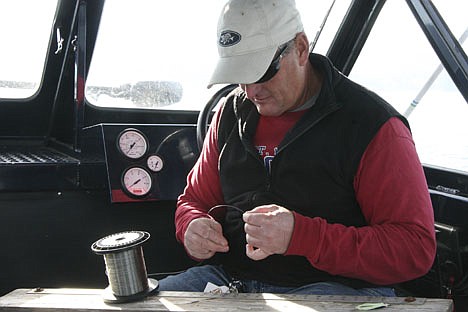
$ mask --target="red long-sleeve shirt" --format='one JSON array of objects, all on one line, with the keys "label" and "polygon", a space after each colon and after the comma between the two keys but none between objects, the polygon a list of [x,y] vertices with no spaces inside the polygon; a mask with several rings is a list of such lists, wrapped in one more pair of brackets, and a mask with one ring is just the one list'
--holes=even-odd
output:
[{"label": "red long-sleeve shirt", "polygon": [[[361,160],[354,182],[356,197],[368,225],[360,228],[328,223],[325,219],[318,217],[313,218],[304,216],[294,212],[295,220],[293,235],[285,255],[304,255],[314,267],[332,274],[365,280],[372,283],[386,285],[413,279],[426,273],[432,265],[436,249],[433,211],[424,174],[409,129],[397,118],[391,118],[381,128],[367,148]],[[207,217],[208,208],[224,203],[218,171],[217,125],[219,117],[218,113],[213,119],[213,123],[208,132],[201,156],[189,174],[184,192],[179,198],[175,219],[176,223],[176,237],[182,244],[187,226],[194,218]],[[284,135],[300,116],[301,112],[293,112],[281,117],[260,117],[254,144],[268,147],[260,149],[271,156]],[[275,129],[276,133],[272,134],[271,129]]]}]

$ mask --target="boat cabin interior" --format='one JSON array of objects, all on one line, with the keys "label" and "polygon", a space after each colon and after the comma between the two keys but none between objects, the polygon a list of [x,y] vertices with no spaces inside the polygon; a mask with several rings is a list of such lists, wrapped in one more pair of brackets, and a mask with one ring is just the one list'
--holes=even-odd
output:
[{"label": "boat cabin interior", "polygon": [[[188,173],[198,157],[201,144],[216,105],[235,85],[221,85],[208,89],[207,84],[217,58],[216,41],[217,19],[224,1],[162,0],[117,1],[111,0],[7,0],[0,3],[0,216],[0,236],[3,242],[3,251],[0,260],[0,296],[23,287],[65,287],[104,288],[108,283],[102,258],[91,250],[90,245],[100,238],[117,232],[138,230],[150,233],[144,252],[148,275],[157,279],[195,264],[175,238],[174,214],[178,195],[183,191]],[[468,96],[467,20],[468,4],[465,0],[334,0],[320,1],[296,0],[313,52],[326,55],[341,72],[379,94],[408,118],[414,139],[425,173],[434,211],[438,248],[432,269],[422,277],[397,286],[401,294],[434,298],[453,298],[458,310],[468,305]]]}]

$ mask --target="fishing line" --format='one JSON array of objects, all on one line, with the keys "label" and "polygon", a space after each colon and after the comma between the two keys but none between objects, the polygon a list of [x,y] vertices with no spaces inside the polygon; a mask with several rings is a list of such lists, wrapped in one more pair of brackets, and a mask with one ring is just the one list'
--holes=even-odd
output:
[{"label": "fishing line", "polygon": [[214,210],[225,207],[226,208],[231,208],[243,214],[245,211],[236,206],[225,204],[222,204],[214,206],[208,210],[207,214],[211,216],[212,216],[211,214]]},{"label": "fishing line", "polygon": [[164,278],[168,276],[174,275],[178,275],[178,274],[186,272],[188,270],[181,270],[177,271],[173,271],[163,272],[150,273],[149,272],[148,277],[157,277]]},{"label": "fishing line", "polygon": [[103,255],[104,258],[109,285],[103,292],[103,298],[105,302],[112,303],[116,303],[134,301],[145,297],[158,288],[158,281],[153,279],[149,279],[147,275],[145,262],[143,254],[142,244],[150,238],[149,233],[141,231],[130,231],[109,235],[99,240],[92,244],[91,248],[96,254]]}]

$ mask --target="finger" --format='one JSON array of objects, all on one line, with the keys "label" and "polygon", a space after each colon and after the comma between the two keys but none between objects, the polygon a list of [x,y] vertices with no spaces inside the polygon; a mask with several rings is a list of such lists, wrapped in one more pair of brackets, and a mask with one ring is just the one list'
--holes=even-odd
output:
[{"label": "finger", "polygon": [[220,247],[219,245],[208,242],[204,238],[199,237],[192,239],[187,239],[186,244],[185,242],[185,247],[189,253],[189,254],[198,259],[207,259],[213,256],[217,252],[226,252],[230,249],[227,247]]},{"label": "finger", "polygon": [[251,245],[250,244],[246,244],[246,255],[253,260],[260,260],[264,259],[270,255],[266,252],[259,248],[255,248]]},{"label": "finger", "polygon": [[210,229],[208,233],[208,237],[207,238],[212,241],[219,245],[223,246],[227,246],[229,244],[228,243],[222,232],[222,226],[217,222],[213,220],[213,223],[210,224]]},{"label": "finger", "polygon": [[244,226],[244,230],[246,234],[249,234],[253,236],[262,236],[262,234],[264,234],[262,227],[254,225],[247,223],[245,223]]},{"label": "finger", "polygon": [[222,226],[217,221],[206,218],[199,218],[191,221],[184,235],[184,245],[188,253],[193,257],[201,260],[210,258],[217,252],[227,252],[229,249],[228,243],[222,234]]},{"label": "finger", "polygon": [[210,257],[214,255],[214,251],[204,248],[201,245],[201,240],[199,236],[193,233],[186,233],[184,241],[184,245],[187,252],[193,257],[201,260],[210,258]]},{"label": "finger", "polygon": [[196,236],[192,236],[192,239],[200,243],[203,241],[209,240],[210,241],[221,246],[227,246],[228,244],[227,240],[224,237],[222,233],[222,227],[217,221],[209,219],[202,219],[198,222],[193,222],[192,228],[189,224],[188,232]]},{"label": "finger", "polygon": [[207,238],[199,237],[198,241],[199,241],[200,248],[207,250],[219,252],[227,252],[229,249],[227,242],[227,240],[225,244],[220,244],[217,242]]},{"label": "finger", "polygon": [[248,234],[246,234],[246,241],[248,245],[255,246],[255,248],[263,248],[267,246],[264,243],[263,245],[263,241]]},{"label": "finger", "polygon": [[214,251],[193,251],[188,248],[186,248],[187,252],[193,257],[200,260],[203,260],[211,258],[215,253]]},{"label": "finger", "polygon": [[248,224],[259,227],[263,223],[264,217],[264,215],[265,214],[245,212],[242,217],[245,224]]},{"label": "finger", "polygon": [[227,240],[217,231],[220,231],[220,227],[216,227],[216,224],[212,227],[211,223],[209,226],[205,226],[192,232],[190,236],[191,241],[189,242],[193,245],[192,249],[198,250],[203,251],[201,250],[217,251],[224,252],[228,250],[228,245]]},{"label": "finger", "polygon": [[264,218],[271,215],[274,212],[278,210],[278,206],[274,205],[266,205],[262,206],[259,206],[250,211],[245,212],[243,215],[243,221],[250,224],[259,226],[268,219]]},{"label": "finger", "polygon": [[272,211],[277,210],[278,205],[273,205],[269,204],[271,205],[264,205],[258,206],[251,210],[246,212],[247,213],[267,213]]}]

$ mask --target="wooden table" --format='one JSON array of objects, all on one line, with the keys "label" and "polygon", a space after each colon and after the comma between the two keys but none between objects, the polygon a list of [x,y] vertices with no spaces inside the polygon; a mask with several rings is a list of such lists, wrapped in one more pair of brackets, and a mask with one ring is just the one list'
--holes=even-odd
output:
[{"label": "wooden table", "polygon": [[265,293],[253,294],[221,294],[217,295],[204,293],[174,292],[160,292],[135,302],[114,304],[108,304],[103,301],[102,295],[103,291],[95,289],[58,289],[17,289],[0,298],[0,311],[85,311],[110,311],[115,310],[128,311],[259,311],[359,311],[355,308],[362,303],[375,302],[381,302],[390,304],[386,307],[377,310],[382,312],[397,311],[452,311],[452,301],[444,299],[435,299],[392,297],[325,296],[311,295],[290,295]]}]

